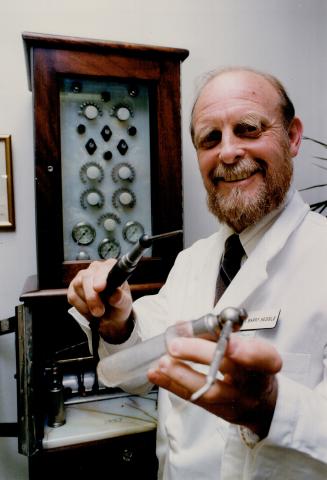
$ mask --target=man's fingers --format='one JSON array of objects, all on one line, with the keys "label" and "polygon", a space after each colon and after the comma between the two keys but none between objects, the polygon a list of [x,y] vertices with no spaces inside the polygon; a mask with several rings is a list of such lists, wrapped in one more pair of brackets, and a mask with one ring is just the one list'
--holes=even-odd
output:
[{"label": "man's fingers", "polygon": [[[281,369],[282,363],[280,356],[274,347],[264,340],[255,338],[248,339],[244,339],[238,336],[232,335],[229,342],[223,362],[220,369],[223,373],[232,373],[238,367],[242,367],[259,372],[271,374],[277,373]],[[172,340],[168,345],[169,353],[174,356],[186,360],[192,361],[197,363],[210,364],[217,343],[197,338],[184,338],[180,337]]]},{"label": "man's fingers", "polygon": [[[164,355],[159,361],[158,368],[149,370],[148,377],[150,381],[170,391],[185,399],[189,399],[193,393],[202,387],[206,381],[206,375],[195,370],[188,365],[173,358],[168,355]],[[234,400],[239,396],[239,392],[232,386],[219,381],[216,381],[205,395],[197,403],[201,404],[203,400],[205,403],[217,402],[217,397],[222,405]]]},{"label": "man's fingers", "polygon": [[88,306],[81,298],[77,297],[73,304],[74,304],[74,306],[83,316],[89,320],[93,317],[90,315],[90,311]]},{"label": "man's fingers", "polygon": [[108,300],[111,306],[115,308],[122,309],[126,308],[131,302],[131,296],[129,287],[126,281],[122,286],[116,289],[115,291]]},{"label": "man's fingers", "polygon": [[[99,295],[105,288],[108,274],[115,263],[115,260],[109,260],[105,262],[95,261],[85,270],[81,270],[70,284],[67,295],[69,303],[75,306],[82,314],[90,314],[95,317],[100,317],[104,315],[105,311],[105,307]],[[82,310],[78,307],[81,306]]]},{"label": "man's fingers", "polygon": [[212,357],[215,349],[216,343],[206,340],[198,338],[190,338],[178,337],[173,339],[168,342],[168,351],[172,356],[199,363],[207,364],[211,363]]},{"label": "man's fingers", "polygon": [[241,366],[256,371],[271,374],[276,374],[281,370],[282,364],[282,360],[275,347],[265,340],[257,338],[251,338],[246,340],[236,335],[237,336],[232,336],[228,345],[226,353],[226,357]]},{"label": "man's fingers", "polygon": [[93,280],[93,289],[99,293],[105,289],[108,275],[110,271],[113,267],[116,262],[114,259],[110,259],[104,262],[93,262],[90,267],[90,272],[92,272]]}]

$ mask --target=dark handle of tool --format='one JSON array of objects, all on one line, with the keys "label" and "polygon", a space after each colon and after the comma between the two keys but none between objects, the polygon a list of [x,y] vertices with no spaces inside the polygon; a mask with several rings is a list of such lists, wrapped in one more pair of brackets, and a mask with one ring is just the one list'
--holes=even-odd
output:
[{"label": "dark handle of tool", "polygon": [[131,275],[136,268],[146,249],[147,249],[152,245],[154,241],[164,239],[182,233],[182,230],[179,230],[171,232],[152,236],[146,235],[141,236],[138,242],[130,251],[120,258],[118,260],[108,274],[107,279],[107,284],[105,289],[100,295],[103,300],[113,294],[115,290],[123,284]]},{"label": "dark handle of tool", "polygon": [[[121,286],[131,275],[136,268],[146,249],[150,247],[154,241],[171,237],[182,233],[182,229],[170,232],[152,236],[146,235],[141,236],[137,244],[127,253],[117,260],[113,267],[109,272],[107,278],[106,287],[103,292],[100,293],[100,297],[107,309],[107,298],[111,296],[117,288]],[[93,354],[96,362],[98,362],[98,353],[97,355],[99,340],[99,335],[98,331],[100,319],[96,318],[89,323],[92,331],[92,344]]]}]

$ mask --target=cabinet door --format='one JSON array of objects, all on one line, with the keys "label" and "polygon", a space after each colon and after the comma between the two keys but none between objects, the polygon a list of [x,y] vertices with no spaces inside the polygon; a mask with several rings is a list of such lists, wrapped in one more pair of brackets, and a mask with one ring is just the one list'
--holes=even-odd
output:
[{"label": "cabinet door", "polygon": [[155,453],[156,431],[115,438],[93,444],[41,452],[29,459],[30,480],[38,480],[43,477],[49,480],[71,480],[75,478],[79,480],[88,480],[96,478],[105,478],[109,480],[128,479],[156,480],[158,464]]}]

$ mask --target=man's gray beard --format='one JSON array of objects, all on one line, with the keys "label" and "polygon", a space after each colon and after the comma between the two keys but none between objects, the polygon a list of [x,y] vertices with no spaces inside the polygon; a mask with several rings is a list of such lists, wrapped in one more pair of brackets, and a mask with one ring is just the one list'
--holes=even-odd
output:
[{"label": "man's gray beard", "polygon": [[240,232],[247,227],[256,223],[267,214],[279,207],[283,201],[290,186],[293,173],[293,165],[292,160],[289,156],[285,161],[282,172],[274,170],[270,172],[266,171],[266,175],[256,193],[254,199],[252,194],[249,195],[240,188],[235,188],[228,194],[222,194],[218,192],[214,185],[207,188],[207,201],[209,209],[218,219],[219,221],[228,225],[236,232]]}]

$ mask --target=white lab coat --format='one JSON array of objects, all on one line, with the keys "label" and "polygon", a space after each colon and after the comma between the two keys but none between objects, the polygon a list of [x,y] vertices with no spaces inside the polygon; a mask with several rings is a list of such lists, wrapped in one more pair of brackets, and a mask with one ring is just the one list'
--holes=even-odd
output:
[{"label": "white lab coat", "polygon": [[[270,330],[258,330],[249,334],[268,339],[283,356],[283,368],[278,377],[278,399],[269,435],[252,449],[246,446],[240,438],[238,428],[194,405],[186,402],[161,388],[159,394],[159,419],[157,441],[157,450],[160,466],[159,477],[168,480],[236,480],[240,479],[263,480],[315,480],[327,478],[327,380],[326,376],[327,338],[327,222],[325,218],[311,212],[296,192],[276,220],[261,239],[214,309],[219,311],[228,306],[242,306],[249,312],[281,309],[278,325]],[[138,322],[138,335],[143,339],[158,334],[177,321],[193,319],[212,311],[216,278],[226,234],[223,228],[209,238],[197,242],[179,255],[164,287],[158,295],[139,299],[134,306]]]}]

